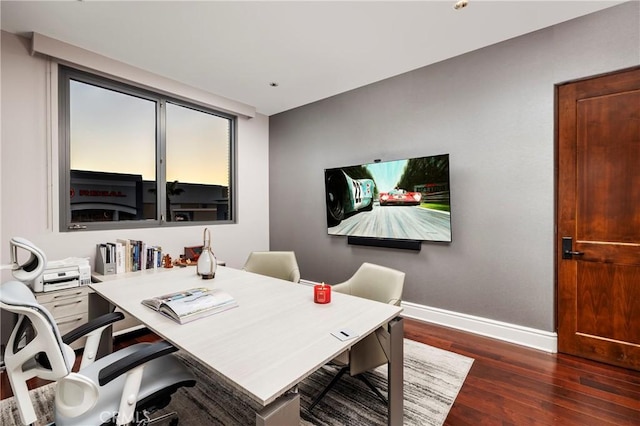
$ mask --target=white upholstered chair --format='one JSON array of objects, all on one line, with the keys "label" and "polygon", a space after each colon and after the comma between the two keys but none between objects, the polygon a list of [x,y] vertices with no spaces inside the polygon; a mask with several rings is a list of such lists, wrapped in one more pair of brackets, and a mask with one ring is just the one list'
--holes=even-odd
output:
[{"label": "white upholstered chair", "polygon": [[268,251],[266,252],[252,252],[249,256],[242,270],[298,283],[300,279],[300,273],[294,251]]},{"label": "white upholstered chair", "polygon": [[[405,273],[386,267],[369,263],[363,263],[353,276],[346,281],[332,286],[332,291],[351,295],[399,306],[401,304]],[[385,364],[388,360],[376,333],[372,333],[357,343],[349,350],[336,357],[331,363],[341,368],[331,382],[313,402],[309,407],[309,411],[332,389],[345,372],[363,381],[380,399],[386,403],[386,399],[380,392],[366,377],[364,373]]]}]

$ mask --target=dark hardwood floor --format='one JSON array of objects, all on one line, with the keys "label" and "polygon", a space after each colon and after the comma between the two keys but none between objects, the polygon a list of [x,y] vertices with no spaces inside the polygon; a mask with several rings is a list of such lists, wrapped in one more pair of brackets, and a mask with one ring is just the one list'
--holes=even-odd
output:
[{"label": "dark hardwood floor", "polygon": [[640,425],[640,372],[607,365],[563,354],[552,354],[459,331],[410,320],[405,320],[405,337],[473,358],[474,363],[446,421],[445,425],[595,425]]},{"label": "dark hardwood floor", "polygon": [[[578,425],[582,426],[619,425],[640,425],[640,372],[602,364],[563,354],[551,354],[443,327],[406,319],[405,324],[405,336],[410,339],[474,358],[474,363],[446,421],[445,425]],[[150,333],[138,333],[115,341],[116,348],[142,341],[152,341],[158,338]],[[2,399],[12,396],[6,375],[2,373],[0,395]],[[42,382],[33,381],[32,386],[39,386]]]}]

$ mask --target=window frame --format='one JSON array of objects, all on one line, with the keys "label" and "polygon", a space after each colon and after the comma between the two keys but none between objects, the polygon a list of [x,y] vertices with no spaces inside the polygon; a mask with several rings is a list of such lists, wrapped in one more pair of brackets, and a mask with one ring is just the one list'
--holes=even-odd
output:
[{"label": "window frame", "polygon": [[[237,219],[236,184],[236,157],[238,117],[201,103],[164,94],[160,90],[154,91],[127,82],[123,82],[111,77],[106,77],[59,64],[58,74],[59,176],[59,224],[60,232],[67,232],[99,230],[134,229],[227,224],[235,224]],[[156,103],[156,139],[155,143],[156,185],[156,219],[94,222],[71,222],[70,172],[71,168],[70,159],[71,148],[70,143],[70,84],[72,80],[148,100]],[[166,103],[173,104],[229,120],[229,139],[228,162],[229,166],[228,205],[229,218],[225,220],[199,221],[168,221],[165,216],[166,204]]]}]

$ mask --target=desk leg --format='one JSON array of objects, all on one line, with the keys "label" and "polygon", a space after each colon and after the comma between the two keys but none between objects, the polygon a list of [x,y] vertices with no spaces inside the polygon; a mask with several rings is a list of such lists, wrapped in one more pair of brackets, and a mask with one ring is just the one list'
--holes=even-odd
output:
[{"label": "desk leg", "polygon": [[390,346],[390,360],[388,366],[388,425],[393,426],[399,426],[403,425],[403,405],[404,401],[403,388],[403,369],[404,365],[403,342],[404,337],[403,324],[403,319],[398,317],[389,322]]},{"label": "desk leg", "polygon": [[[110,303],[95,292],[90,291],[88,295],[89,309],[89,320],[96,318],[102,315],[113,311],[113,307]],[[113,345],[112,326],[108,326],[110,327],[104,331],[101,338],[96,359],[98,359],[113,352]]]},{"label": "desk leg", "polygon": [[299,426],[300,422],[300,396],[298,392],[294,393],[285,394],[256,414],[256,426]]}]

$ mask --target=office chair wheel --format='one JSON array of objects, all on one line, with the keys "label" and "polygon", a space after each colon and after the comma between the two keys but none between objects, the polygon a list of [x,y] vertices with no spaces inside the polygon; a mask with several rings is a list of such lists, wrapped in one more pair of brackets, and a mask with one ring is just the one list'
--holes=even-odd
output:
[{"label": "office chair wheel", "polygon": [[175,412],[171,412],[163,414],[157,417],[151,418],[150,416],[152,413],[146,410],[137,412],[135,418],[142,419],[137,422],[135,426],[149,426],[157,424],[162,425],[177,426],[179,422],[178,414]]}]

